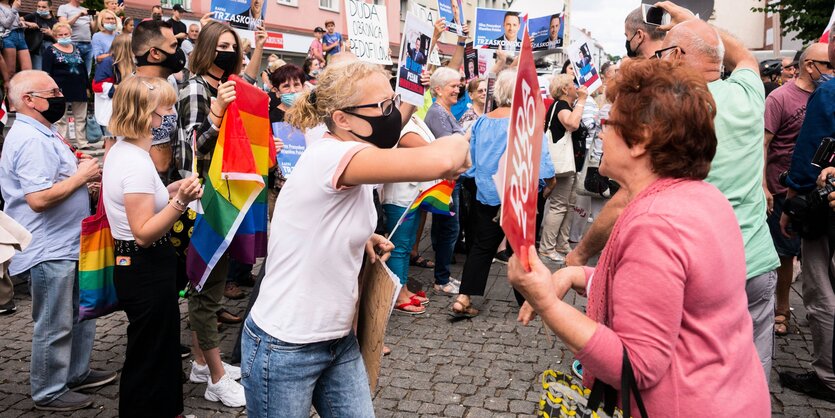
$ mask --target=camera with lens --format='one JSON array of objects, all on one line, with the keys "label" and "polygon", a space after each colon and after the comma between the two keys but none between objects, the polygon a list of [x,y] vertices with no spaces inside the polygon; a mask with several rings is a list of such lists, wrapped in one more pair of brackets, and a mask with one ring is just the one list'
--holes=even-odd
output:
[{"label": "camera with lens", "polygon": [[[804,195],[799,195],[786,201],[784,211],[789,217],[791,224],[791,229],[803,238],[815,239],[827,234],[830,228],[835,228],[835,216],[829,208],[829,201],[828,196],[835,191],[835,177],[828,175],[823,187],[814,190]],[[835,166],[835,139],[826,136],[821,142],[812,159],[811,164],[816,167],[822,169]],[[782,185],[786,186],[786,179],[788,172],[783,172],[778,179]]]}]

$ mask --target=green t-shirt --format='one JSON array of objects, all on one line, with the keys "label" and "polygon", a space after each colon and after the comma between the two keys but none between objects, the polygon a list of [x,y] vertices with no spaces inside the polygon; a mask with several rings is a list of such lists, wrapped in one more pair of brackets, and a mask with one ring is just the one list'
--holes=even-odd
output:
[{"label": "green t-shirt", "polygon": [[764,160],[764,117],[765,99],[764,86],[759,76],[751,69],[738,69],[728,79],[709,82],[708,86],[717,107],[717,114],[714,120],[718,146],[706,181],[717,187],[729,200],[734,210],[742,232],[746,257],[747,275],[749,279],[775,269],[780,265],[779,258],[774,247],[766,221],[766,200],[762,185]]}]

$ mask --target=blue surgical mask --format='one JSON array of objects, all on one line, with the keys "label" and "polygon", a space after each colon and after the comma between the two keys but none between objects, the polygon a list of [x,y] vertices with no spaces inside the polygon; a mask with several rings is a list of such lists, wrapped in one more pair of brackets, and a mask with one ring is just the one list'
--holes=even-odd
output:
[{"label": "blue surgical mask", "polygon": [[311,73],[311,74],[313,77],[317,77],[320,74],[321,70],[317,69],[318,70],[313,70]]},{"label": "blue surgical mask", "polygon": [[819,78],[816,80],[814,80],[815,87],[817,88],[824,84],[825,83],[835,78],[835,76],[828,74],[821,74]]},{"label": "blue surgical mask", "polygon": [[159,115],[162,121],[159,127],[153,128],[151,129],[153,140],[153,142],[159,142],[166,139],[170,138],[171,133],[177,128],[177,114],[168,114],[166,115]]},{"label": "blue surgical mask", "polygon": [[117,27],[117,25],[115,24],[104,24],[103,26],[105,30],[110,31],[115,31]]},{"label": "blue surgical mask", "polygon": [[68,45],[72,44],[72,39],[69,37],[65,37],[63,38],[59,38],[57,39],[57,43],[61,45]]},{"label": "blue surgical mask", "polygon": [[280,95],[281,102],[286,106],[292,106],[296,99],[298,95],[298,93],[284,93]]},{"label": "blue surgical mask", "polygon": [[50,11],[43,11],[39,10],[36,12],[39,16],[44,17],[49,17],[50,15]]}]

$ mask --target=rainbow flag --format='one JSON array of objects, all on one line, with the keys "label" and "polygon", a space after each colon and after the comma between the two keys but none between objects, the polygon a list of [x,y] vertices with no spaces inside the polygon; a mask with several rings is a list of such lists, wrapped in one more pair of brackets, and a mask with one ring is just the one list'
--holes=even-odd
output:
[{"label": "rainbow flag", "polygon": [[220,257],[228,251],[231,257],[240,262],[254,263],[256,257],[265,257],[267,242],[267,193],[266,186],[269,167],[276,165],[276,153],[269,120],[269,100],[266,93],[234,75],[229,79],[236,81],[236,100],[227,107],[212,157],[208,174],[204,181],[204,194],[201,200],[202,213],[198,213],[186,258],[187,275],[192,286],[199,292]]},{"label": "rainbow flag", "polygon": [[455,182],[450,180],[444,180],[429,188],[418,195],[403,216],[403,220],[408,219],[421,209],[425,210],[431,213],[450,216],[454,216],[454,213],[450,211],[450,206],[452,199],[452,193],[455,186]]}]

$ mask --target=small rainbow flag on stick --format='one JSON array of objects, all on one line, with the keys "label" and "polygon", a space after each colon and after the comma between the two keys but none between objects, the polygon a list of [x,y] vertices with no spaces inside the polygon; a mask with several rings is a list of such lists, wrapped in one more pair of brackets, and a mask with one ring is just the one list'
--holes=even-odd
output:
[{"label": "small rainbow flag on stick", "polygon": [[452,200],[452,193],[455,186],[455,182],[450,180],[444,180],[418,194],[398,221],[389,236],[392,237],[398,228],[403,222],[416,214],[421,209],[425,210],[431,213],[449,216],[454,216],[455,212],[451,212],[450,207]]}]

